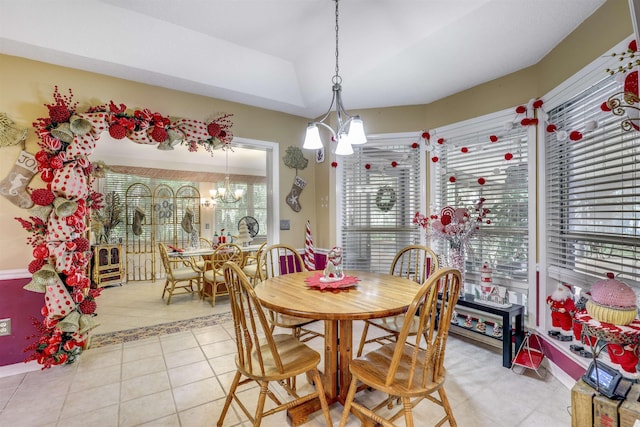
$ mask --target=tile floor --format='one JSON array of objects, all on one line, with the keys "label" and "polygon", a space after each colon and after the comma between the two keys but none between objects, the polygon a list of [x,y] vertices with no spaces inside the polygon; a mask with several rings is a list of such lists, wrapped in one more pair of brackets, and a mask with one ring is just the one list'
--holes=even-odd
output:
[{"label": "tile floor", "polygon": [[[151,426],[179,426],[194,427],[215,425],[235,370],[231,323],[91,349],[84,352],[77,363],[44,371],[34,370],[0,378],[0,426]],[[557,427],[570,425],[570,391],[548,373],[544,381],[533,374],[517,374],[502,367],[499,353],[451,335],[447,345],[446,365],[448,372],[446,388],[459,426],[480,427]],[[169,307],[161,301],[162,282],[150,283],[130,283],[121,287],[106,288],[99,300],[98,320],[101,324],[94,333],[102,333],[201,316],[230,309],[226,297],[219,298],[215,308],[188,295],[175,297]],[[432,425],[435,414],[440,415],[439,409],[429,402],[423,402],[413,411],[418,425]],[[232,405],[223,426],[249,426],[247,420],[236,406]],[[262,426],[279,427],[287,424],[285,414],[278,414],[264,419]],[[338,425],[343,407],[334,403],[331,412],[334,425]],[[324,425],[324,418],[318,413],[303,425],[311,427]],[[256,387],[246,391],[246,402],[255,401]],[[359,397],[364,400],[375,397],[376,392],[363,391]],[[323,343],[317,339],[310,342],[311,347],[320,349]],[[348,425],[356,427],[360,423],[352,416]],[[361,325],[357,324],[353,335],[358,338]],[[305,380],[300,380],[300,387],[310,387]]]}]

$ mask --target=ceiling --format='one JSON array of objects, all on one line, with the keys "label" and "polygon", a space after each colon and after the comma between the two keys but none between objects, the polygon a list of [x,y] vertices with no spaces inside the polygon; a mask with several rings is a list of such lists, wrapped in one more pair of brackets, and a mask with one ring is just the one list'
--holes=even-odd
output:
[{"label": "ceiling", "polygon": [[[325,113],[331,101],[331,79],[335,72],[335,3],[331,0],[167,0],[142,1],[118,0],[0,1],[0,53],[8,54],[288,113],[313,119]],[[339,34],[339,61],[345,107],[349,110],[395,106],[426,104],[535,64],[603,4],[606,0],[422,0],[341,0],[340,5]]]}]

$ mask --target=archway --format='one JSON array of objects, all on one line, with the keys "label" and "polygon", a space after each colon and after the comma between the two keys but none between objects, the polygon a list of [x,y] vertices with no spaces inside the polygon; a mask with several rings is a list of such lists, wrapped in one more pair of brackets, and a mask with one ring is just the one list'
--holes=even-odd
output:
[{"label": "archway", "polygon": [[92,173],[94,166],[89,159],[101,135],[106,131],[115,139],[127,138],[135,143],[155,146],[162,150],[172,150],[178,145],[186,145],[189,151],[229,149],[233,140],[231,114],[222,114],[209,121],[169,117],[147,109],[130,110],[123,104],[110,103],[91,107],[85,112],[79,112],[70,89],[68,95],[61,94],[56,85],[52,104],[45,104],[50,116],[38,119],[33,123],[39,140],[40,151],[34,155],[44,187],[31,191],[32,204],[36,206],[28,220],[18,219],[23,227],[31,234],[27,241],[33,248],[33,258],[28,267],[34,278],[24,289],[44,293],[43,321],[39,328],[42,336],[26,349],[31,352],[26,361],[35,360],[45,368],[55,365],[73,362],[82,351],[95,324],[91,318],[96,308],[95,298],[100,294],[101,289],[91,289],[87,269],[90,259],[90,244],[86,237],[88,217],[92,209],[100,209],[103,196],[92,189]]}]

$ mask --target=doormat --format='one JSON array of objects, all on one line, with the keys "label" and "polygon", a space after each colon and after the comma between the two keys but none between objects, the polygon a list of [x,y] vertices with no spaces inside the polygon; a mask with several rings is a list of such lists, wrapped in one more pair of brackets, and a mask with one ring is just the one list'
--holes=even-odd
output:
[{"label": "doormat", "polygon": [[160,335],[171,334],[201,328],[218,325],[224,323],[233,321],[232,314],[229,312],[216,314],[161,324],[118,331],[101,334],[96,334],[91,337],[89,348],[96,348],[116,344],[149,338]]}]

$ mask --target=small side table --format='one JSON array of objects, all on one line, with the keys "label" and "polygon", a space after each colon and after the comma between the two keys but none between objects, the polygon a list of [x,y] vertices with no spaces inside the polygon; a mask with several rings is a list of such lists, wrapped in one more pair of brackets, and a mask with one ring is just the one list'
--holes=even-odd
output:
[{"label": "small side table", "polygon": [[472,299],[458,298],[457,306],[468,307],[480,311],[490,313],[501,317],[503,329],[502,344],[503,367],[510,368],[513,357],[513,349],[512,344],[513,338],[515,335],[515,348],[519,349],[525,337],[524,326],[524,305],[513,304],[509,307],[497,307],[476,302]]}]

